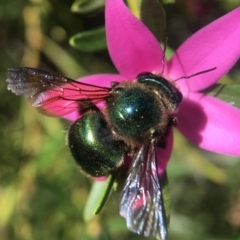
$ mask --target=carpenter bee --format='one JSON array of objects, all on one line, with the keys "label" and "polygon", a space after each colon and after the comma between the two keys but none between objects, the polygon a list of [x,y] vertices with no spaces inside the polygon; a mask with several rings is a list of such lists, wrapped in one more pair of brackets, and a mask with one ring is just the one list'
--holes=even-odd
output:
[{"label": "carpenter bee", "polygon": [[[156,151],[157,147],[165,148],[167,143],[166,139],[169,133],[170,128],[177,123],[176,114],[183,97],[176,85],[159,75],[147,72],[139,74],[134,81],[113,82],[111,88],[95,86],[70,79],[59,75],[36,69],[23,67],[25,68],[8,68],[7,77],[8,89],[17,95],[24,95],[28,102],[45,115],[59,117],[78,111],[82,115],[70,127],[68,133],[68,144],[72,155],[83,171],[94,177],[105,176],[117,171],[124,163],[124,158],[129,155],[132,159],[120,196],[120,214],[126,218],[128,228],[132,231],[147,237],[152,236],[162,240],[167,239],[168,222],[165,214],[162,190],[157,171],[157,160],[162,156],[157,156]],[[101,109],[97,107],[99,103],[105,103],[105,107]],[[203,72],[214,70],[211,69]]]}]

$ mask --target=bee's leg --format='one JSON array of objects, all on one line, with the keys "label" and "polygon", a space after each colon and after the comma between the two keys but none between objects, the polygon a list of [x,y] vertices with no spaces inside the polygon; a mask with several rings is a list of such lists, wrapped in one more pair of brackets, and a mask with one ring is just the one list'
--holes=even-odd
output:
[{"label": "bee's leg", "polygon": [[157,137],[157,141],[156,146],[164,149],[167,147],[167,138],[168,134],[166,132],[169,132],[169,130],[167,130],[163,136],[162,136],[158,138]]},{"label": "bee's leg", "polygon": [[171,116],[170,118],[169,116],[168,122],[168,126],[172,126],[176,127],[178,122],[178,121],[176,116]]},{"label": "bee's leg", "polygon": [[82,116],[83,115],[89,112],[98,112],[99,114],[100,110],[94,103],[89,100],[84,100],[86,101],[82,101],[78,103],[79,107],[78,106],[79,112]]},{"label": "bee's leg", "polygon": [[170,128],[173,126],[176,127],[177,125],[177,118],[174,116],[170,116],[168,120],[168,123],[166,128],[164,132],[160,132],[158,135],[157,140],[157,147],[159,147],[165,149],[167,146],[167,139],[169,135]]}]

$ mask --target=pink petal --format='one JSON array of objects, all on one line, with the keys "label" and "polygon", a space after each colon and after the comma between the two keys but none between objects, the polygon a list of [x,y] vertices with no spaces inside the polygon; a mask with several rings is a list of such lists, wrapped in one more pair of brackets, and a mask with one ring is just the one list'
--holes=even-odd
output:
[{"label": "pink petal", "polygon": [[166,149],[158,148],[157,149],[157,162],[158,174],[160,178],[161,178],[163,174],[166,169],[167,164],[170,158],[172,152],[173,142],[173,129],[170,129],[169,135],[167,139],[167,145]]},{"label": "pink petal", "polygon": [[199,146],[204,149],[223,154],[236,156],[240,156],[240,110],[216,98],[208,96],[203,94],[195,93],[191,93],[188,97],[188,99],[185,99],[180,107],[178,114],[178,129],[190,140]]},{"label": "pink petal", "polygon": [[187,87],[190,91],[198,91],[208,87],[217,81],[230,70],[239,58],[240,56],[240,6],[238,8],[215,21],[203,28],[184,42],[178,49],[168,65],[168,76],[174,80],[181,77],[186,76],[215,67],[217,67],[216,70],[185,80],[179,80],[182,90]]},{"label": "pink petal", "polygon": [[133,15],[126,6],[122,0],[107,0],[106,5],[106,10],[105,14],[106,20],[106,26],[107,40],[109,52],[113,62],[120,73],[128,78],[128,80],[135,79],[138,74],[147,71],[151,72],[155,71],[160,73],[162,68],[162,50],[158,42],[153,35],[144,24]]},{"label": "pink petal", "polygon": [[[92,75],[80,78],[78,81],[86,83],[103,87],[111,87],[111,83],[115,81],[118,82],[120,82],[124,80],[124,77],[121,76],[117,74],[94,74],[96,75]],[[63,118],[73,121],[77,120],[81,115],[80,116],[79,111],[75,111],[65,115],[64,114]],[[97,105],[100,107],[103,105],[99,104]]]}]

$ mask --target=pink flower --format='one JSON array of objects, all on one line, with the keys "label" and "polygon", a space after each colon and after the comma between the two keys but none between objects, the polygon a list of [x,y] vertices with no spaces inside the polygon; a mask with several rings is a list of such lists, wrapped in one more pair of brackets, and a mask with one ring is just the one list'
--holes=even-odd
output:
[{"label": "pink flower", "polygon": [[[240,156],[240,110],[216,98],[201,93],[201,91],[215,83],[231,69],[238,59],[240,55],[240,6],[238,8],[213,22],[196,33],[186,40],[178,49],[169,62],[166,62],[163,76],[170,81],[215,67],[218,68],[213,71],[187,79],[182,79],[176,82],[177,85],[184,97],[183,102],[180,107],[177,115],[178,121],[177,127],[180,132],[199,147],[211,151],[227,155]],[[146,26],[131,13],[122,0],[106,0],[106,26],[108,49],[113,62],[120,74],[101,74],[85,77],[79,80],[89,83],[101,86],[110,86],[112,81],[134,80],[139,73],[146,72],[150,72],[161,73],[162,67],[162,59],[163,51],[156,39]],[[168,145],[166,149],[158,149],[159,159],[158,166],[160,176],[165,169],[172,150],[173,137],[171,132],[168,141]],[[76,120],[79,116],[77,111],[66,116],[72,120]]]}]

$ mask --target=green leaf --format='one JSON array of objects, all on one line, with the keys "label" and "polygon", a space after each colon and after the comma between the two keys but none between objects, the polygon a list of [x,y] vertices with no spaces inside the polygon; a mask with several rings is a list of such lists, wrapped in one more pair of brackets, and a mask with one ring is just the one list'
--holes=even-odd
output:
[{"label": "green leaf", "polygon": [[169,228],[170,221],[171,207],[170,199],[170,195],[168,181],[167,172],[165,171],[161,179],[160,180],[160,185],[162,189],[163,199],[163,205],[165,212],[167,223]]},{"label": "green leaf", "polygon": [[224,101],[229,103],[234,106],[238,108],[240,108],[240,84],[215,84],[214,86],[203,92],[206,93],[209,95],[214,96]]},{"label": "green leaf", "polygon": [[74,79],[82,76],[87,75],[87,71],[85,70],[83,66],[80,65],[65,49],[61,47],[49,37],[45,37],[44,46],[43,44],[42,52],[60,69],[64,75],[68,76]]},{"label": "green leaf", "polygon": [[104,7],[105,3],[105,0],[75,0],[71,7],[71,11],[77,13],[84,14],[93,12]]},{"label": "green leaf", "polygon": [[89,52],[93,52],[107,49],[106,39],[105,32],[105,28],[103,27],[96,29],[79,33],[75,35],[70,38],[69,42],[71,46],[76,48],[82,51]]},{"label": "green leaf", "polygon": [[94,182],[89,195],[88,200],[85,207],[83,215],[84,220],[87,221],[91,219],[92,217],[100,212],[108,198],[110,194],[115,180],[115,176],[111,175],[110,175],[107,180],[108,181],[98,181]]},{"label": "green leaf", "polygon": [[141,0],[140,3],[140,18],[143,22],[149,29],[154,35],[158,40],[159,42],[165,40],[166,15],[165,11],[161,4],[160,4],[159,0]]}]

